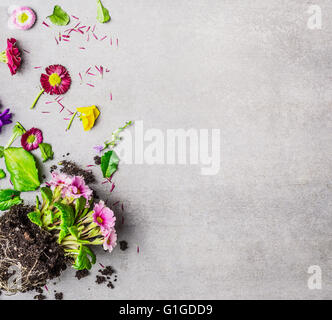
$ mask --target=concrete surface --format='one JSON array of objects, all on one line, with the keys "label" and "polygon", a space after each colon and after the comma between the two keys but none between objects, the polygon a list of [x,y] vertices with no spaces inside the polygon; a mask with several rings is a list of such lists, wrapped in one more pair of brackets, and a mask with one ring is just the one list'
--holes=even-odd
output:
[{"label": "concrete surface", "polygon": [[[70,158],[84,165],[92,164],[94,153],[92,147],[110,137],[111,132],[128,120],[143,120],[145,129],[220,129],[221,135],[221,166],[218,175],[202,176],[199,165],[174,165],[122,164],[115,178],[116,188],[110,200],[124,202],[125,223],[118,228],[120,240],[127,240],[130,248],[123,253],[118,247],[110,255],[99,251],[99,262],[113,265],[118,272],[118,281],[114,290],[95,284],[93,276],[77,282],[72,269],[64,272],[55,287],[50,283],[48,298],[53,298],[52,289],[64,292],[66,299],[259,299],[332,298],[332,244],[331,191],[332,155],[331,90],[332,4],[327,0],[304,1],[292,0],[195,0],[162,1],[158,0],[103,0],[104,5],[111,10],[112,22],[95,27],[97,36],[109,35],[118,40],[118,47],[108,45],[107,41],[87,41],[76,33],[69,43],[57,45],[53,38],[59,28],[47,29],[42,23],[54,4],[60,4],[68,13],[78,16],[84,24],[95,25],[95,1],[58,0],[54,1],[34,0],[28,1],[38,14],[38,23],[29,31],[11,31],[6,28],[8,4],[25,2],[2,0],[0,6],[0,43],[3,48],[7,37],[16,37],[20,46],[31,53],[24,53],[24,66],[18,75],[11,77],[5,65],[0,66],[0,99],[3,107],[11,107],[17,119],[27,128],[35,126],[43,130],[45,140],[53,145],[57,159],[45,166],[45,170],[69,151]],[[59,63],[68,67],[73,79],[72,89],[64,97],[63,104],[71,110],[79,106],[98,104],[102,115],[92,132],[84,133],[79,121],[75,121],[70,131],[65,132],[67,113],[54,104],[45,104],[51,97],[43,96],[34,111],[28,109],[39,90],[39,77],[42,70],[33,67]],[[95,88],[80,83],[78,73],[95,64],[107,66],[112,70],[102,79],[92,79]],[[321,31],[307,28],[308,6],[316,3],[322,8],[323,22]],[[322,290],[309,290],[307,283],[309,278],[308,267],[318,264],[322,271]],[[10,135],[12,127],[8,126],[1,132],[0,145],[4,144]],[[99,184],[97,188],[103,197],[109,198],[108,186]],[[3,299],[32,299],[33,293],[0,298]],[[8,180],[0,181],[0,187],[8,187]],[[111,91],[114,100],[108,99]],[[101,174],[94,168],[100,180]]]}]

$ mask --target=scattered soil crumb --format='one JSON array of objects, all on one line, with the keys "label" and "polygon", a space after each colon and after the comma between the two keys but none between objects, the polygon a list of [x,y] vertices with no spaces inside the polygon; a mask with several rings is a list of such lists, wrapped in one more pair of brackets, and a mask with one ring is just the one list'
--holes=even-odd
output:
[{"label": "scattered soil crumb", "polygon": [[112,288],[110,289],[114,289],[114,286],[112,282],[110,280],[109,283],[108,282],[107,287]]},{"label": "scattered soil crumb", "polygon": [[95,164],[97,165],[101,165],[101,157],[99,156],[95,156],[94,159]]},{"label": "scattered soil crumb", "polygon": [[76,271],[75,277],[79,280],[88,276],[91,273],[86,269],[82,270]]},{"label": "scattered soil crumb", "polygon": [[50,168],[50,172],[52,173],[53,171],[57,170],[58,167],[56,165],[52,165]]},{"label": "scattered soil crumb", "polygon": [[92,184],[96,181],[94,176],[92,172],[84,170],[78,166],[78,165],[71,161],[66,160],[62,160],[60,164],[62,165],[62,169],[61,167],[60,172],[73,176],[82,176],[87,184]]},{"label": "scattered soil crumb", "polygon": [[55,299],[58,300],[63,300],[63,293],[61,292],[57,292],[59,293],[55,293]]},{"label": "scattered soil crumb", "polygon": [[120,248],[122,251],[126,251],[124,250],[128,249],[128,245],[127,241],[121,241],[119,242],[120,246]]},{"label": "scattered soil crumb", "polygon": [[40,288],[36,288],[36,292],[40,294],[42,294],[43,293],[43,289],[39,287]]},{"label": "scattered soil crumb", "polygon": [[46,296],[42,294],[41,294],[34,296],[34,299],[37,300],[45,300],[46,298]]},{"label": "scattered soil crumb", "polygon": [[96,282],[97,284],[101,284],[105,282],[106,282],[106,277],[97,275],[96,278]]},{"label": "scattered soil crumb", "polygon": [[99,272],[104,276],[111,276],[114,272],[115,274],[115,270],[111,267],[113,266],[107,266],[103,269],[100,269]]}]

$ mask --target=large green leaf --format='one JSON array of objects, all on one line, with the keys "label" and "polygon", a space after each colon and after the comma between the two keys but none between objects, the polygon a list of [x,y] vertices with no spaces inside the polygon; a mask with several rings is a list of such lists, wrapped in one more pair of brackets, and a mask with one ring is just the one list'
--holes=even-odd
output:
[{"label": "large green leaf", "polygon": [[0,210],[3,211],[7,210],[11,207],[18,204],[22,203],[23,201],[20,197],[20,192],[15,190],[9,189],[3,189],[1,190],[0,191]]},{"label": "large green leaf", "polygon": [[61,229],[66,230],[67,230],[67,228],[72,226],[74,222],[74,211],[72,207],[68,205],[58,202],[56,203],[54,203],[54,208],[55,207],[60,211],[61,215],[61,223],[60,225]]},{"label": "large green leaf", "polygon": [[60,26],[64,26],[68,24],[70,20],[70,19],[69,15],[59,6],[57,5],[54,7],[53,14],[49,16],[48,17],[53,24]]},{"label": "large green leaf", "polygon": [[38,175],[38,171],[36,165],[35,160],[32,154],[22,148],[15,148],[11,147],[4,150],[5,163],[7,168],[7,170],[10,174],[10,179],[13,184],[15,190],[22,191],[32,191],[37,189],[40,185],[40,183]]},{"label": "large green leaf", "polygon": [[115,151],[112,150],[107,152],[102,156],[101,161],[101,169],[104,177],[108,178],[111,177],[112,174],[117,171],[119,162],[119,159]]}]

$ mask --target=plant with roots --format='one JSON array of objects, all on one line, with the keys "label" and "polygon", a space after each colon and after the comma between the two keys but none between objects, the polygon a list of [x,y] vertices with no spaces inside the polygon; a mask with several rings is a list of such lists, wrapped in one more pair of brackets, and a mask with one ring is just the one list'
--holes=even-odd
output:
[{"label": "plant with roots", "polygon": [[116,246],[117,235],[114,227],[116,219],[112,210],[106,206],[104,202],[94,203],[92,196],[93,192],[85,183],[84,179],[79,176],[68,176],[64,174],[52,173],[52,179],[47,187],[41,188],[41,193],[42,201],[36,196],[36,206],[34,210],[27,215],[30,221],[56,236],[58,244],[63,248],[66,256],[70,257],[73,261],[73,267],[78,270],[91,269],[92,265],[96,262],[96,257],[90,246],[95,245],[103,245],[104,249],[111,251]]}]

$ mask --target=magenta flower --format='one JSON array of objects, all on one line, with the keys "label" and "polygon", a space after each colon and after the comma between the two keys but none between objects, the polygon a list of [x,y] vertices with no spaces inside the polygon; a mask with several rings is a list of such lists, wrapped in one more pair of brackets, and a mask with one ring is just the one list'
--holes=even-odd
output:
[{"label": "magenta flower", "polygon": [[21,144],[24,149],[28,151],[30,151],[38,148],[39,144],[43,142],[43,136],[41,130],[40,130],[36,128],[31,128],[31,129],[27,131],[22,135],[21,140]]},{"label": "magenta flower", "polygon": [[52,180],[48,183],[51,185],[51,189],[53,190],[57,187],[65,188],[64,189],[64,193],[65,193],[72,180],[70,176],[69,178],[67,175],[55,172],[52,172]]},{"label": "magenta flower", "polygon": [[16,74],[17,71],[21,65],[21,53],[19,49],[17,48],[16,43],[16,39],[12,38],[11,39],[7,39],[7,48],[4,52],[0,52],[0,62],[3,62],[7,64],[10,70],[11,74],[12,75]]},{"label": "magenta flower", "polygon": [[49,94],[52,95],[56,94],[57,95],[65,94],[69,89],[71,84],[71,78],[66,68],[61,65],[52,65],[46,68],[46,74],[42,74],[40,78],[40,81],[44,91]]},{"label": "magenta flower", "polygon": [[93,220],[101,229],[102,233],[104,236],[108,234],[110,230],[114,227],[116,219],[113,212],[110,208],[106,207],[104,201],[100,201],[100,202],[95,204],[94,206],[93,215]]},{"label": "magenta flower", "polygon": [[83,178],[79,176],[74,176],[76,177],[73,177],[66,191],[66,196],[70,198],[74,198],[74,199],[82,197],[86,198],[87,201],[91,200],[93,192],[92,191],[85,183],[84,179]]},{"label": "magenta flower", "polygon": [[5,125],[12,123],[11,119],[12,115],[12,113],[9,113],[10,109],[9,108],[5,109],[1,114],[0,112],[0,133],[2,128]]},{"label": "magenta flower", "polygon": [[112,228],[106,236],[105,235],[103,246],[104,250],[109,250],[110,253],[116,245],[117,243],[117,234],[114,228],[113,229]]}]

